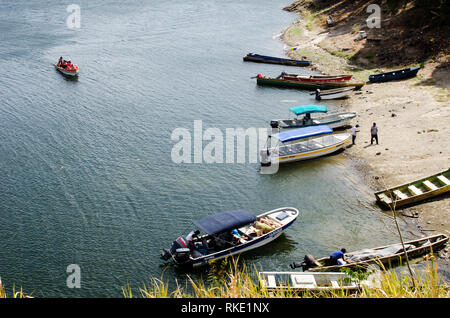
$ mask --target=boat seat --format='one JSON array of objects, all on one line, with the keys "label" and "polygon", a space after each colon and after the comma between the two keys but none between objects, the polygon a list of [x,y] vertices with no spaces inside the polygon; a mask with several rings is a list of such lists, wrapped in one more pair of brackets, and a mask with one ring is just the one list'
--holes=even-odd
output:
[{"label": "boat seat", "polygon": [[340,286],[338,282],[333,280],[331,280],[331,284],[333,288],[340,288]]},{"label": "boat seat", "polygon": [[379,197],[381,201],[383,201],[387,204],[391,204],[392,202],[391,198],[389,198],[386,194],[382,193],[378,195],[380,196]]},{"label": "boat seat", "polygon": [[450,185],[450,180],[443,175],[441,175],[437,177],[440,181],[446,185]]},{"label": "boat seat", "polygon": [[397,198],[401,199],[402,200],[406,199],[409,197],[406,194],[398,190],[394,190],[393,192]]},{"label": "boat seat", "polygon": [[408,186],[408,189],[412,195],[416,195],[415,196],[423,194],[422,190],[419,189],[413,185]]},{"label": "boat seat", "polygon": [[423,182],[424,186],[430,190],[433,191],[438,189],[439,188],[428,180],[427,180]]},{"label": "boat seat", "polygon": [[295,284],[300,285],[302,286],[300,287],[315,287],[316,283],[315,279],[313,275],[296,275],[294,278]]},{"label": "boat seat", "polygon": [[268,286],[266,287],[274,287],[278,286],[276,284],[275,276],[273,275],[269,275],[267,276]]}]

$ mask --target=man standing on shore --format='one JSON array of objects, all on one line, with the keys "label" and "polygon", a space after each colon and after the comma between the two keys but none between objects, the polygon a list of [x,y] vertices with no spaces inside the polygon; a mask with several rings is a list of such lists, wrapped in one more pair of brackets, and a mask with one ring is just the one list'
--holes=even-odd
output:
[{"label": "man standing on shore", "polygon": [[373,122],[373,126],[371,128],[371,146],[373,143],[374,138],[376,140],[376,144],[378,144],[378,137],[377,132],[378,134],[378,129],[375,122],[374,124]]},{"label": "man standing on shore", "polygon": [[355,145],[356,136],[357,132],[358,132],[360,131],[356,129],[359,127],[359,124],[356,124],[352,129],[352,145]]}]

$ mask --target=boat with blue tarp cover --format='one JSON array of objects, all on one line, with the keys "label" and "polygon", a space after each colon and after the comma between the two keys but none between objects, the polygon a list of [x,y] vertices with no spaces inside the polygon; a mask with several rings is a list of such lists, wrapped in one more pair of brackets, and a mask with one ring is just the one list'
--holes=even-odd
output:
[{"label": "boat with blue tarp cover", "polygon": [[[333,129],[326,125],[320,125],[318,126],[311,126],[283,131],[275,134],[269,135],[267,143],[268,147],[260,151],[261,163],[262,166],[270,166],[273,164],[279,164],[303,160],[310,159],[330,154],[341,149],[350,141],[351,137],[349,133],[332,134]],[[269,145],[273,139],[276,145],[269,147]]]},{"label": "boat with blue tarp cover", "polygon": [[[321,105],[304,105],[302,106],[297,106],[289,108],[290,112],[294,113],[298,117],[293,119],[284,119],[272,120],[270,124],[272,128],[286,129],[293,128],[298,128],[311,126],[326,125],[332,128],[338,128],[350,125],[351,120],[357,116],[356,112],[345,112],[314,116],[315,114],[326,113],[328,112],[328,108]],[[299,118],[300,115],[305,115],[301,118]]]},{"label": "boat with blue tarp cover", "polygon": [[285,58],[274,57],[268,56],[252,53],[248,53],[243,59],[244,61],[248,61],[262,63],[277,64],[295,66],[309,66],[311,63],[311,61],[303,60],[296,60]]},{"label": "boat with blue tarp cover", "polygon": [[[295,208],[289,207],[283,207],[263,213],[257,216],[247,211],[243,210],[224,211],[213,215],[207,216],[193,223],[199,230],[190,242],[185,236],[178,237],[172,244],[171,249],[164,249],[161,255],[161,259],[165,261],[172,260],[175,264],[195,267],[206,264],[210,261],[220,259],[254,249],[264,245],[278,238],[284,231],[288,227],[296,220],[299,215],[299,211]],[[200,230],[204,232],[204,235],[200,235]]]}]

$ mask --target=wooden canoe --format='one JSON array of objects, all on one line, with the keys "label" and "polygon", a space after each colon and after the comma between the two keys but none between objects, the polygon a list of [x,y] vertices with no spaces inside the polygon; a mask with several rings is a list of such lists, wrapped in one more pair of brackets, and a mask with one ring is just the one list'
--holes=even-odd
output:
[{"label": "wooden canoe", "polygon": [[421,201],[444,193],[450,191],[450,169],[415,181],[390,188],[374,193],[378,204],[387,209],[394,209]]},{"label": "wooden canoe", "polygon": [[412,68],[403,69],[390,72],[383,73],[371,75],[369,77],[369,81],[373,83],[384,82],[395,80],[407,79],[408,78],[415,77],[419,71],[420,67],[410,67]]},{"label": "wooden canoe", "polygon": [[281,76],[282,79],[294,81],[308,82],[317,83],[340,82],[342,82],[349,81],[352,77],[352,75],[306,75],[290,74],[282,73]]},{"label": "wooden canoe", "polygon": [[[405,254],[402,247],[402,244],[397,243],[391,245],[383,246],[371,249],[367,249],[345,254],[346,259],[349,259],[351,262],[344,265],[330,265],[330,258],[327,257],[316,260],[316,264],[321,266],[319,266],[308,268],[304,271],[310,271],[314,272],[318,271],[323,272],[329,272],[338,271],[342,268],[360,269],[365,270],[370,264],[382,264],[386,267],[390,267],[405,262]],[[406,242],[405,243],[406,252],[409,259],[418,258],[432,251],[435,252],[444,247],[450,238],[444,234],[439,234],[432,236],[426,237]]]},{"label": "wooden canoe", "polygon": [[298,66],[309,66],[311,63],[311,61],[303,60],[296,60],[285,58],[274,57],[261,55],[253,53],[248,53],[243,59],[244,61],[248,61],[260,63],[279,64],[283,65]]},{"label": "wooden canoe", "polygon": [[[344,265],[330,265],[330,257],[321,258],[315,261],[315,263],[320,266],[304,269],[304,271],[311,272],[334,272],[339,271],[343,268],[349,268],[353,270],[357,269],[366,270],[369,265],[374,264],[382,264],[387,268],[400,264],[405,262],[405,254],[401,243],[396,243],[371,249],[367,249],[345,254],[346,259],[350,260],[350,262]],[[448,236],[444,234],[438,234],[431,236],[425,237],[415,240],[405,242],[406,253],[407,253],[409,259],[417,258],[429,253],[432,251],[435,252],[443,248],[448,241]]]},{"label": "wooden canoe", "polygon": [[330,89],[346,87],[355,87],[356,91],[366,84],[365,83],[347,82],[348,81],[340,82],[327,82],[321,83],[309,82],[293,81],[266,77],[262,76],[257,78],[257,85],[277,86],[281,87],[302,89],[307,90],[326,89]]}]

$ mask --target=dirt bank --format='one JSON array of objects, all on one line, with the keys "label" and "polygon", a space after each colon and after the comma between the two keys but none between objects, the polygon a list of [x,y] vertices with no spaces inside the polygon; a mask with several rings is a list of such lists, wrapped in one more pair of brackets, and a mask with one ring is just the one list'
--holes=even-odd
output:
[{"label": "dirt bank", "polygon": [[[450,97],[449,56],[438,50],[435,55],[428,53],[420,54],[422,68],[417,77],[407,80],[376,84],[366,84],[360,92],[356,92],[348,99],[340,103],[347,109],[358,113],[357,121],[360,125],[356,145],[346,150],[346,155],[353,159],[374,191],[400,184],[450,168]],[[283,32],[282,41],[297,50],[289,50],[287,54],[292,58],[306,58],[312,60],[315,69],[325,74],[351,73],[357,81],[368,81],[368,75],[378,72],[393,70],[403,66],[410,66],[413,61],[413,48],[407,46],[402,54],[410,49],[411,55],[406,65],[401,65],[392,61],[385,63],[386,67],[381,67],[383,60],[362,54],[361,50],[371,46],[366,39],[359,41],[354,41],[357,32],[364,28],[365,20],[358,21],[359,28],[354,27],[357,17],[341,19],[338,26],[328,27],[326,21],[330,10],[311,11],[311,1],[298,1],[288,8],[298,13],[303,17]],[[450,195],[445,195],[399,211],[404,215],[408,215],[425,235],[440,233],[450,234]],[[379,145],[370,145],[370,128],[375,121],[379,129]],[[381,36],[390,30],[384,30]]]}]

